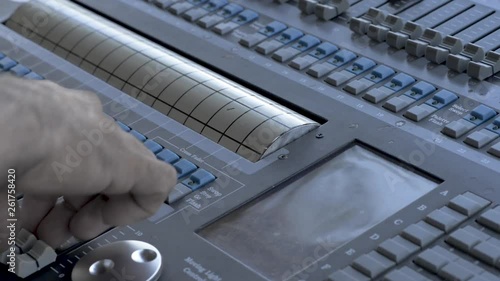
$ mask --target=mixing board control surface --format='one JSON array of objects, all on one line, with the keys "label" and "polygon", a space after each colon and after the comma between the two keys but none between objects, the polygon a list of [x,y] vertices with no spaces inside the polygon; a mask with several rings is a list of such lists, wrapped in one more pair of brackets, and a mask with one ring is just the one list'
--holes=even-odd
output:
[{"label": "mixing board control surface", "polygon": [[25,232],[17,241],[20,266],[16,275],[0,272],[0,279],[63,280],[262,281],[392,281],[443,280],[500,281],[500,2],[481,0],[279,0],[108,0],[35,0],[24,3],[8,0],[0,4],[0,71],[28,79],[49,79],[66,87],[97,92],[105,111],[125,131],[135,136],[162,161],[172,164],[178,172],[178,183],[155,215],[137,224],[113,228],[92,240],[80,242],[66,250],[54,251]]}]

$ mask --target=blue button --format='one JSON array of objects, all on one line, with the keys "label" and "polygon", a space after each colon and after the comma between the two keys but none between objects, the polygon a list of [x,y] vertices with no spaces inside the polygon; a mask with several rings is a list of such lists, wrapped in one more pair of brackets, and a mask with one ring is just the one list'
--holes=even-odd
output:
[{"label": "blue button", "polygon": [[427,104],[438,109],[440,109],[452,103],[458,99],[458,96],[455,94],[446,90],[440,90],[435,94],[433,98],[429,99],[426,103]]},{"label": "blue button", "polygon": [[44,80],[44,78],[38,74],[34,72],[30,72],[24,76],[24,78],[34,80]]},{"label": "blue button", "polygon": [[354,64],[346,69],[346,70],[357,75],[362,73],[375,66],[376,64],[375,62],[367,58],[363,57],[361,57],[353,63]]},{"label": "blue button", "polygon": [[384,86],[394,91],[397,91],[401,89],[406,87],[415,82],[414,78],[408,75],[403,73],[399,73],[391,79],[392,80],[384,85]]},{"label": "blue button", "polygon": [[172,164],[179,160],[180,158],[178,155],[171,151],[167,149],[164,149],[156,155],[158,159],[159,159],[168,163]]},{"label": "blue button", "polygon": [[286,30],[279,36],[275,39],[283,44],[287,44],[303,36],[303,32],[297,29],[293,28],[289,28]]},{"label": "blue button", "polygon": [[123,123],[119,121],[116,121],[117,125],[119,125],[121,129],[125,131],[126,132],[130,132],[131,130],[132,129]]},{"label": "blue button", "polygon": [[155,154],[159,153],[163,148],[161,145],[156,142],[152,140],[149,139],[145,141],[144,144],[147,148]]},{"label": "blue button", "polygon": [[333,57],[327,61],[332,64],[337,66],[341,66],[353,60],[357,57],[354,53],[347,50],[339,50]]},{"label": "blue button", "polygon": [[248,23],[255,20],[259,17],[259,14],[254,11],[250,10],[247,9],[236,16],[232,21],[241,25]]},{"label": "blue button", "polygon": [[184,180],[182,183],[188,187],[193,191],[194,191],[201,188],[214,181],[216,178],[214,175],[207,171],[203,169],[198,169],[197,171],[192,174],[189,178]]},{"label": "blue button", "polygon": [[17,65],[11,68],[10,71],[10,72],[16,76],[20,77],[24,76],[29,73],[31,72],[31,70],[23,65],[19,64],[17,64]]},{"label": "blue button", "polygon": [[228,1],[226,0],[210,0],[209,2],[203,5],[203,8],[208,11],[211,12],[219,9],[224,6],[228,4]]},{"label": "blue button", "polygon": [[270,23],[265,27],[261,29],[260,29],[259,33],[260,33],[268,37],[273,36],[286,29],[287,27],[285,24],[278,21],[274,21]]},{"label": "blue button", "polygon": [[228,18],[233,16],[243,11],[243,7],[239,5],[231,3],[231,4],[225,6],[221,11],[217,12],[218,15],[224,18]]},{"label": "blue button", "polygon": [[410,90],[403,93],[407,96],[416,100],[419,100],[429,95],[435,91],[436,89],[434,86],[426,82],[422,81],[416,83]]},{"label": "blue button", "polygon": [[145,136],[138,132],[134,130],[131,130],[130,133],[140,141],[142,142],[146,141],[147,138]]},{"label": "blue button", "polygon": [[395,73],[395,71],[391,68],[388,67],[384,65],[380,65],[373,69],[372,71],[369,75],[365,76],[365,78],[372,81],[376,83],[381,81],[389,77]]},{"label": "blue button", "polygon": [[292,45],[292,47],[300,51],[305,51],[321,43],[321,41],[317,38],[311,35],[305,35],[297,42]]},{"label": "blue button", "polygon": [[197,169],[197,166],[191,162],[185,159],[180,159],[180,160],[174,163],[173,165],[175,169],[176,169],[178,174],[178,178],[181,178],[191,173]]},{"label": "blue button", "polygon": [[493,121],[493,123],[487,126],[486,129],[490,130],[491,131],[500,135],[500,118],[497,118],[497,119]]},{"label": "blue button", "polygon": [[3,59],[0,59],[0,70],[7,71],[11,69],[13,67],[17,65],[17,62],[16,62],[8,57],[4,57]]},{"label": "blue button", "polygon": [[464,117],[464,119],[473,123],[477,125],[479,125],[483,123],[489,119],[494,117],[497,113],[492,109],[488,107],[483,105],[480,105],[475,108],[469,114]]},{"label": "blue button", "polygon": [[317,46],[316,49],[309,54],[310,55],[318,59],[322,59],[332,54],[338,50],[338,47],[328,42],[324,42]]}]

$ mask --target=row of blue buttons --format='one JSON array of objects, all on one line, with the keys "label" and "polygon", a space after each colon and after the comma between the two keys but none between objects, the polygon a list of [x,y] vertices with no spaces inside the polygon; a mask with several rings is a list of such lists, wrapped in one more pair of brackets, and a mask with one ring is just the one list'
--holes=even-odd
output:
[{"label": "row of blue buttons", "polygon": [[140,141],[143,142],[146,147],[155,154],[158,159],[173,165],[177,172],[179,179],[186,177],[188,177],[181,182],[193,191],[201,188],[214,181],[217,178],[211,173],[202,168],[198,168],[195,164],[185,159],[181,159],[181,157],[170,150],[166,149],[156,142],[148,138],[139,132],[119,121],[115,122],[126,132],[130,133]]},{"label": "row of blue buttons", "polygon": [[8,71],[14,75],[19,77],[23,77],[28,79],[39,80],[45,79],[41,76],[32,71],[28,68],[8,57],[4,54],[0,52],[0,73],[6,71]]}]

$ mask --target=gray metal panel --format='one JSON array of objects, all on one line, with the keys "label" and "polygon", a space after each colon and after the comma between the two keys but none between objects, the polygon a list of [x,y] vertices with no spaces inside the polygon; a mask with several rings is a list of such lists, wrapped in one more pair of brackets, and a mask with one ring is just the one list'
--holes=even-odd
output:
[{"label": "gray metal panel", "polygon": [[[281,100],[287,100],[329,120],[319,130],[287,146],[288,157],[277,162],[278,153],[270,156],[274,160],[256,169],[254,165],[240,166],[243,170],[254,168],[253,175],[236,172],[232,167],[211,159],[202,166],[213,171],[212,165],[238,180],[218,187],[225,197],[196,212],[192,196],[174,206],[177,212],[156,223],[145,221],[133,226],[116,229],[88,243],[94,245],[116,238],[123,239],[137,239],[153,243],[165,257],[164,271],[160,280],[186,281],[194,279],[185,275],[185,268],[192,268],[185,260],[190,257],[226,280],[260,281],[265,279],[198,236],[195,231],[290,178],[301,176],[300,172],[326,158],[332,157],[355,139],[404,162],[411,164],[445,181],[438,188],[333,253],[328,247],[319,250],[317,258],[323,259],[291,280],[323,280],[334,271],[348,265],[357,257],[374,249],[381,242],[401,232],[405,227],[422,219],[433,210],[442,207],[454,196],[468,190],[495,202],[500,203],[500,191],[497,185],[500,179],[498,159],[483,157],[484,151],[458,151],[465,146],[444,138],[445,145],[432,142],[438,139],[443,140],[435,128],[427,124],[424,130],[417,124],[366,103],[335,88],[325,88],[326,93],[321,94],[313,79],[302,85],[296,78],[305,74],[296,72],[278,75],[288,67],[273,63],[270,69],[263,63],[272,61],[267,58],[246,59],[252,53],[231,42],[212,35],[201,50],[197,44],[191,44],[208,35],[195,27],[188,33],[180,30],[189,30],[189,25],[181,19],[176,20],[168,14],[156,17],[151,15],[159,14],[155,7],[137,1],[139,10],[133,9],[123,1],[82,1],[102,12],[170,46],[202,61],[213,68],[242,80],[251,85],[255,85]],[[347,28],[334,22],[319,25],[311,18],[300,19],[295,8],[288,5],[277,6],[261,1],[239,1],[274,18],[285,13],[291,15],[287,23],[321,37],[329,37],[332,28],[337,28],[336,43],[400,70],[437,85],[441,85],[468,98],[463,106],[471,107],[479,102],[499,108],[499,99],[493,92],[498,91],[498,80],[475,84],[463,75],[448,78],[448,71],[440,67],[432,69],[423,60],[409,61],[403,53],[388,53],[387,47],[380,44],[365,48],[370,43],[364,38],[353,38]],[[61,72],[53,71],[50,77],[64,79],[64,73],[73,73],[75,82],[64,80],[67,86],[82,80],[92,82],[94,90],[109,93],[102,98],[121,96],[117,91],[31,43],[19,38],[18,45],[44,60],[36,69],[48,71],[60,64]],[[49,269],[35,276],[31,280],[55,280],[64,270],[60,264],[53,264],[55,270]],[[189,146],[189,140],[180,140],[174,144],[165,143],[166,146],[182,155],[182,147]],[[144,106],[125,120],[132,122],[146,115],[151,110]],[[90,248],[86,245],[62,257],[75,261],[75,256]],[[169,125],[150,136],[166,134]],[[151,128],[149,123],[141,123],[137,129]],[[61,258],[60,263],[67,268],[72,267]],[[376,233],[381,237],[377,240],[370,239]],[[315,133],[323,133],[323,138],[316,138]],[[466,224],[475,224],[472,217]],[[440,240],[435,243],[444,246],[444,241]],[[480,163],[482,158],[491,162]],[[408,263],[410,267],[416,269],[415,265]],[[435,278],[425,273],[428,278]]]}]

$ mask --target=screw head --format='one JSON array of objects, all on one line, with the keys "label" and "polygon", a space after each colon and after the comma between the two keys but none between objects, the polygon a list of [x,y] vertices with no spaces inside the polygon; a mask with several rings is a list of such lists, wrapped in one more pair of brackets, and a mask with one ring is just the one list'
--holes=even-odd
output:
[{"label": "screw head", "polygon": [[320,139],[324,137],[325,136],[321,133],[318,133],[318,135],[317,133],[315,137],[318,139]]},{"label": "screw head", "polygon": [[288,155],[284,154],[280,154],[278,157],[279,160],[286,160],[288,157]]}]

